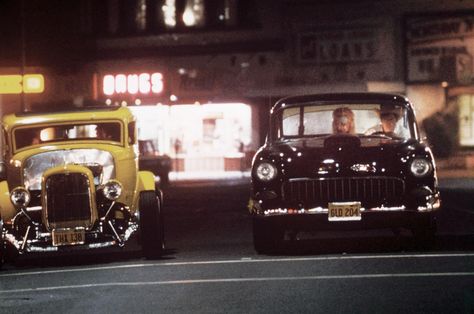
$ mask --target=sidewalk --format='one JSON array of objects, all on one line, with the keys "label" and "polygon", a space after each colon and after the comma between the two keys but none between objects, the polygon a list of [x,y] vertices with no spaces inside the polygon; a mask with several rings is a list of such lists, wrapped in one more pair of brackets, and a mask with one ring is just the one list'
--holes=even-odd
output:
[{"label": "sidewalk", "polygon": [[460,179],[465,178],[474,178],[474,169],[437,169],[437,174],[439,178],[447,179],[458,178]]},{"label": "sidewalk", "polygon": [[204,171],[182,172],[177,172],[173,171],[169,173],[170,181],[179,181],[212,180],[239,179],[240,178],[250,178],[250,171]]},{"label": "sidewalk", "polygon": [[474,189],[474,156],[470,153],[460,153],[449,158],[439,159],[436,160],[437,166],[437,174],[440,181],[441,186],[445,183],[455,184],[462,188]]},{"label": "sidewalk", "polygon": [[[223,171],[215,172],[217,171],[185,172],[170,172],[170,180],[171,184],[176,183],[190,185],[213,184],[213,185],[220,184],[239,184],[241,183],[245,184],[250,183],[250,171],[248,170],[243,172],[237,171],[229,172]],[[474,192],[474,168],[470,169],[437,169],[437,173],[441,188],[459,189],[472,189]]]},{"label": "sidewalk", "polygon": [[450,160],[436,160],[438,177],[443,178],[474,178],[474,164],[464,162],[458,163],[453,158],[454,162]]},{"label": "sidewalk", "polygon": [[250,184],[250,170],[241,172],[239,171],[212,171],[178,172],[170,172],[169,177],[171,186],[174,184],[178,184],[181,186],[193,186],[197,185],[202,186],[235,185],[246,184]]},{"label": "sidewalk", "polygon": [[446,189],[453,189],[472,190],[474,193],[474,169],[442,169],[437,171],[439,182],[440,187]]}]

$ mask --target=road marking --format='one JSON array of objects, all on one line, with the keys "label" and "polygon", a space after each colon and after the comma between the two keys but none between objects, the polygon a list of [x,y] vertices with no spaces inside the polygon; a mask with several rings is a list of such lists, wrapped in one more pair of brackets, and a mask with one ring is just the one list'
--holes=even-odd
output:
[{"label": "road marking", "polygon": [[150,267],[177,266],[213,265],[226,264],[251,263],[272,263],[316,261],[345,260],[361,260],[365,259],[369,260],[380,259],[391,259],[414,258],[430,258],[463,257],[474,257],[474,253],[453,253],[449,254],[411,254],[389,255],[378,255],[374,256],[368,255],[348,255],[338,256],[316,257],[279,258],[238,259],[234,260],[219,260],[178,262],[146,263],[119,265],[68,269],[22,272],[16,272],[4,274],[0,274],[0,278],[5,277],[13,277],[50,274],[96,271]]},{"label": "road marking", "polygon": [[370,274],[348,275],[330,275],[310,276],[288,277],[273,277],[229,278],[205,279],[183,280],[155,281],[149,282],[120,282],[100,283],[76,285],[53,286],[21,289],[0,290],[0,294],[9,293],[16,293],[39,292],[59,290],[92,288],[109,287],[121,287],[144,286],[175,285],[203,284],[212,283],[231,283],[254,282],[287,281],[310,280],[328,280],[351,279],[374,279],[397,278],[448,277],[474,276],[474,272],[447,272],[445,273],[411,273],[389,274]]}]

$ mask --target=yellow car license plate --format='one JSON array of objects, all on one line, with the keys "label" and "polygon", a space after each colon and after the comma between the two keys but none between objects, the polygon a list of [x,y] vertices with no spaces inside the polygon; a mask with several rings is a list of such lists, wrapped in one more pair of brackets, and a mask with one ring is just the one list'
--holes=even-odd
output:
[{"label": "yellow car license plate", "polygon": [[53,246],[73,245],[84,244],[85,242],[85,231],[83,230],[53,230],[52,232],[52,236]]},{"label": "yellow car license plate", "polygon": [[361,220],[361,210],[360,212],[361,202],[333,202],[328,204],[328,221],[356,221]]}]

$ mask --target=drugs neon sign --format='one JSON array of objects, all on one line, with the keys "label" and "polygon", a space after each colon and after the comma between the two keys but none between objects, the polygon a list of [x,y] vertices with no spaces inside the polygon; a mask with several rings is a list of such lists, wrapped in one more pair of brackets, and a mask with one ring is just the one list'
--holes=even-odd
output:
[{"label": "drugs neon sign", "polygon": [[140,94],[144,95],[151,94],[158,94],[162,93],[164,88],[163,75],[158,72],[153,73],[127,74],[105,75],[103,78],[103,93],[108,96],[111,96],[117,94]]}]

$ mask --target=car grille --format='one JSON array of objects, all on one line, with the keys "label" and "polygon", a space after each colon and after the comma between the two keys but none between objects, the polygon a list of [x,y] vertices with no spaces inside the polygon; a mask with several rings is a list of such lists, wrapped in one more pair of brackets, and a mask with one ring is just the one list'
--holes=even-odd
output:
[{"label": "car grille", "polygon": [[46,211],[47,223],[51,229],[57,228],[80,227],[89,227],[91,219],[91,206],[89,180],[86,174],[76,173],[68,173],[66,174],[56,174],[49,176],[46,180]]},{"label": "car grille", "polygon": [[284,183],[282,193],[284,200],[292,202],[300,202],[306,205],[326,206],[327,202],[350,201],[361,201],[366,206],[377,204],[392,204],[401,198],[405,191],[404,181],[398,178],[388,177],[359,177],[355,178],[352,177],[348,178],[331,178],[309,179],[293,179]]}]

